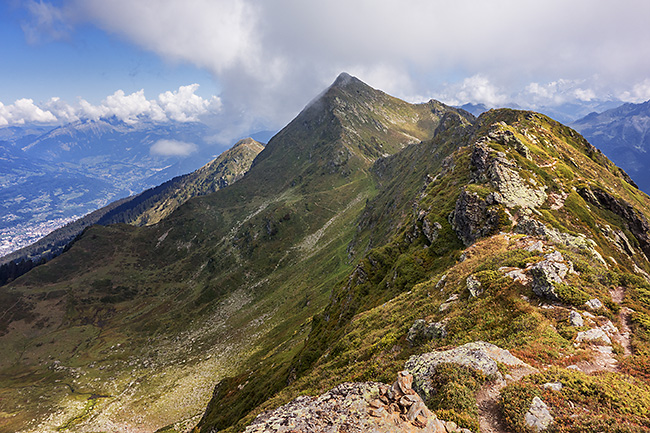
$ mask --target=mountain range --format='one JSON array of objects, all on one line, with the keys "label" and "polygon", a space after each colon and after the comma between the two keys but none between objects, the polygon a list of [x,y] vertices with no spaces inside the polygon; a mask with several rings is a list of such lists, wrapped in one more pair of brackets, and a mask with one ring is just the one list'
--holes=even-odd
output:
[{"label": "mountain range", "polygon": [[[130,219],[118,224],[89,226],[62,254],[0,288],[0,430],[28,432],[136,431],[141,432],[288,431],[650,431],[650,378],[647,373],[650,360],[650,198],[631,183],[629,177],[575,131],[539,113],[507,109],[489,110],[478,117],[436,101],[413,105],[383,93],[344,73],[266,144],[239,180],[210,193],[174,202],[157,201],[155,219]],[[181,188],[188,192],[206,179],[196,174]]]},{"label": "mountain range", "polygon": [[31,231],[36,231],[43,223],[57,219],[64,221],[77,218],[102,207],[117,199],[126,197],[155,186],[174,177],[193,171],[213,158],[204,144],[211,132],[205,124],[172,122],[159,123],[148,121],[126,123],[115,118],[94,120],[83,120],[53,128],[27,126],[2,128],[0,134],[0,233],[7,233],[8,251],[24,245],[15,239]]},{"label": "mountain range", "polygon": [[582,134],[593,144],[600,149],[618,165],[629,173],[642,190],[650,192],[650,175],[647,169],[650,165],[650,157],[648,153],[650,146],[650,101],[639,104],[628,103],[601,113],[592,113],[581,119],[574,122],[570,125]]}]

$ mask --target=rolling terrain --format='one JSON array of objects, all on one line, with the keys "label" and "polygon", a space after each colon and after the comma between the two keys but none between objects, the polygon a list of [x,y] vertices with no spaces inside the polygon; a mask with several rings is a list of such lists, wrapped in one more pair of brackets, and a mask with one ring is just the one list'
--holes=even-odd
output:
[{"label": "rolling terrain", "polygon": [[[344,73],[265,146],[242,179],[218,191],[190,199],[153,225],[138,227],[126,224],[91,227],[64,253],[0,289],[4,311],[0,312],[0,431],[99,431],[181,432],[292,430],[297,418],[316,426],[325,419],[330,429],[354,431],[374,418],[381,419],[379,397],[395,399],[383,386],[395,382],[403,394],[417,391],[427,408],[402,423],[414,432],[434,417],[472,431],[531,431],[528,413],[534,412],[541,431],[649,431],[650,272],[650,198],[631,184],[625,174],[576,132],[540,114],[506,109],[489,110],[478,117],[435,101],[415,105],[396,99]],[[509,351],[488,371],[447,356],[439,366],[433,361],[445,350],[493,346]],[[356,421],[325,401],[342,401],[359,391],[362,413]]]}]

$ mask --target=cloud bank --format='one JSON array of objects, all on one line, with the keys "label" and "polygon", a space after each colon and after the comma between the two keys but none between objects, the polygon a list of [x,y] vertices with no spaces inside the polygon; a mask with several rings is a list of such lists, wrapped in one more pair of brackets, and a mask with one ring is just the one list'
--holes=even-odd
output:
[{"label": "cloud bank", "polygon": [[57,97],[52,98],[44,103],[36,105],[32,99],[20,99],[9,105],[5,105],[0,101],[0,126],[7,125],[19,125],[27,123],[39,123],[43,124],[66,123],[82,119],[96,120],[103,117],[115,117],[128,123],[134,123],[142,118],[162,122],[168,121],[189,122],[200,121],[202,117],[213,115],[221,110],[221,100],[217,97],[205,99],[195,94],[199,87],[198,83],[185,86],[181,86],[177,91],[167,91],[158,95],[158,99],[148,100],[145,96],[143,89],[128,95],[122,90],[118,90],[104,99],[100,105],[93,105],[82,98],[74,104],[70,104]]},{"label": "cloud bank", "polygon": [[[188,63],[210,71],[224,90],[220,96],[226,113],[241,113],[277,125],[283,124],[340,72],[344,70],[385,91],[413,101],[439,95],[448,99],[444,102],[481,102],[495,106],[507,101],[550,104],[597,99],[619,99],[638,102],[650,96],[650,28],[647,24],[650,3],[645,0],[595,1],[589,0],[529,2],[518,0],[455,1],[429,0],[331,0],[327,2],[308,2],[300,0],[189,0],[182,2],[174,0],[64,0],[60,7],[40,7],[33,14],[35,22],[43,22],[50,37],[59,36],[75,26],[89,23],[173,62]],[[128,102],[142,110],[150,110],[137,94]],[[169,117],[176,109],[159,100],[156,105]],[[243,118],[228,118],[227,122],[244,122]],[[128,95],[114,95],[122,100]]]},{"label": "cloud bank", "polygon": [[196,144],[182,141],[162,139],[158,141],[151,146],[150,151],[151,155],[168,156],[187,156],[197,151],[198,147]]}]

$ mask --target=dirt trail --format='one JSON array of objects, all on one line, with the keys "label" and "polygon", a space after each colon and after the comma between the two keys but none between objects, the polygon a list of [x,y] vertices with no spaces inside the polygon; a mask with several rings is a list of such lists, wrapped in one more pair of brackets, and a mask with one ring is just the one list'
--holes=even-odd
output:
[{"label": "dirt trail", "polygon": [[[613,351],[612,346],[604,345],[592,345],[593,358],[587,361],[580,362],[576,364],[577,368],[584,373],[589,374],[599,371],[618,371],[618,362]],[[626,307],[622,307],[618,315],[620,322],[618,329],[618,333],[611,335],[611,340],[621,345],[624,351],[624,356],[632,355],[630,334],[630,323],[632,310]],[[610,295],[613,302],[620,305],[623,301],[625,297],[625,292],[624,288],[620,286],[610,290]]]},{"label": "dirt trail", "polygon": [[481,433],[508,433],[509,431],[506,427],[502,417],[501,411],[499,406],[500,390],[511,382],[520,380],[523,376],[540,372],[536,369],[529,366],[519,366],[510,371],[509,375],[506,376],[506,380],[502,379],[484,386],[477,394],[477,398],[479,425]]},{"label": "dirt trail", "polygon": [[[624,355],[628,356],[632,354],[630,334],[631,335],[630,323],[632,310],[627,307],[622,307],[619,312],[620,324],[619,335],[615,336],[614,340],[622,346],[624,350]],[[623,301],[625,296],[625,291],[623,287],[619,286],[612,290],[610,290],[610,294],[613,301],[614,302],[620,305]]]},{"label": "dirt trail", "polygon": [[[480,390],[477,395],[477,401],[479,416],[479,425],[481,433],[509,433],[505,426],[499,406],[500,390],[512,381],[517,381],[525,376],[539,371],[533,368],[519,368],[512,371],[508,380],[501,380],[487,385]],[[589,374],[599,371],[618,371],[618,363],[611,346],[603,345],[592,345],[593,358],[587,361],[579,362],[576,366],[580,371]],[[632,310],[626,307],[621,307],[619,314],[620,324],[618,333],[612,336],[612,340],[622,346],[624,350],[624,356],[632,355],[630,339],[630,319]],[[610,291],[611,299],[620,306],[625,296],[625,290],[621,286]]]}]

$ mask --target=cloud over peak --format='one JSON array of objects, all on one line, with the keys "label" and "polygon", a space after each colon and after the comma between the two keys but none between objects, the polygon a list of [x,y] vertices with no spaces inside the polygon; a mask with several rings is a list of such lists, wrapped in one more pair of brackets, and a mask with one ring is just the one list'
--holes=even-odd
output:
[{"label": "cloud over peak", "polygon": [[[220,121],[225,125],[256,120],[276,127],[284,124],[343,69],[349,71],[361,79],[396,96],[411,100],[444,96],[443,102],[481,102],[492,106],[531,98],[525,108],[536,108],[534,104],[552,104],[620,98],[630,100],[649,97],[650,29],[646,22],[650,12],[650,2],[643,0],[623,0],[611,2],[589,0],[529,2],[518,0],[455,1],[429,0],[331,0],[327,2],[230,0],[156,0],[62,0],[58,8],[43,0],[30,3],[35,30],[42,21],[49,37],[66,37],[68,29],[87,23],[118,36],[172,63],[188,63],[211,72],[223,90],[219,101],[208,101],[210,107],[221,106],[231,117]],[[114,96],[116,107],[128,120],[139,111],[182,121],[197,118],[205,108],[206,101],[188,97],[192,89],[180,89],[175,94],[162,93],[156,101],[145,101],[138,94]],[[97,107],[87,107],[88,112],[95,112]]]}]

